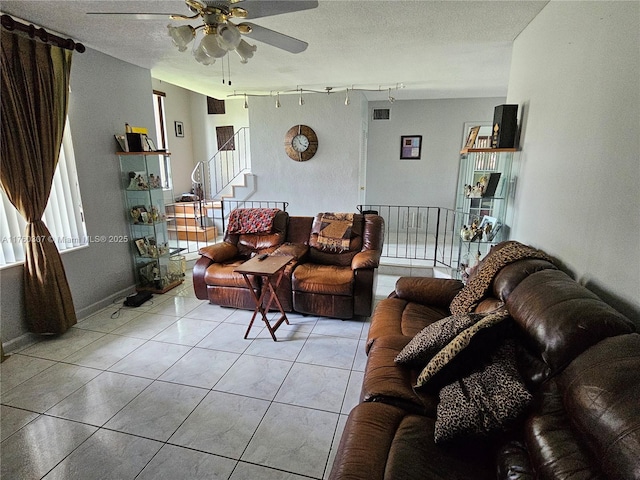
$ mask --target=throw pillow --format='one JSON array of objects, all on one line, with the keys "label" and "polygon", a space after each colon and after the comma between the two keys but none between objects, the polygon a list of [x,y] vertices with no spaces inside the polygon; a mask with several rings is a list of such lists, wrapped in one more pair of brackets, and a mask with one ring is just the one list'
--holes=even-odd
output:
[{"label": "throw pillow", "polygon": [[414,337],[396,357],[394,362],[413,368],[423,368],[432,357],[452,340],[460,333],[477,322],[485,316],[478,314],[462,314],[460,315],[453,315],[434,322],[423,329],[417,334]]},{"label": "throw pillow", "polygon": [[443,387],[439,394],[440,401],[437,407],[434,438],[436,444],[450,441],[462,437],[473,435],[485,435],[505,429],[522,414],[533,398],[520,378],[517,368],[514,342],[507,342],[492,355],[490,363],[469,375]]},{"label": "throw pillow", "polygon": [[[501,324],[507,325],[504,321],[511,318],[506,310],[500,310],[486,316],[460,333],[431,359],[418,376],[416,388],[422,388],[431,380],[434,388],[447,383],[466,373],[471,368],[485,358],[485,353],[493,351],[504,337],[503,329],[493,328]],[[433,380],[438,374],[438,381]]]}]

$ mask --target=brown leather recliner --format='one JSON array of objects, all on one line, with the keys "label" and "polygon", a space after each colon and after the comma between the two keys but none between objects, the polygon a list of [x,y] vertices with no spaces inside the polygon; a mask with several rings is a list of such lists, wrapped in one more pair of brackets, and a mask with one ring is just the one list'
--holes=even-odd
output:
[{"label": "brown leather recliner", "polygon": [[[202,256],[195,264],[193,268],[193,280],[196,297],[202,300],[207,300],[211,303],[223,306],[253,310],[255,306],[255,300],[242,275],[234,272],[235,268],[253,256],[258,254],[274,252],[285,240],[289,218],[288,212],[280,211],[274,216],[271,232],[263,233],[232,234],[227,231],[223,242],[201,248],[199,252]],[[262,288],[261,278],[250,276],[254,288],[257,293]]]},{"label": "brown leather recliner", "polygon": [[321,244],[318,237],[322,214],[318,214],[314,219],[308,241],[309,250],[306,256],[294,269],[291,278],[293,308],[295,312],[344,319],[371,315],[375,292],[376,272],[381,256],[384,233],[384,219],[377,215],[354,214],[348,248],[338,253],[331,247]]}]

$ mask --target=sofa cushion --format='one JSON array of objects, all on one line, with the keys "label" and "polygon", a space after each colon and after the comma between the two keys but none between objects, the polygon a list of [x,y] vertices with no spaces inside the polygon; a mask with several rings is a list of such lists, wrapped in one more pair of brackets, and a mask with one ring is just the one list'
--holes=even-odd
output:
[{"label": "sofa cushion", "polygon": [[410,338],[402,335],[389,335],[376,339],[369,352],[361,389],[361,401],[369,402],[371,401],[382,402],[398,406],[408,411],[422,414],[435,418],[437,402],[437,394],[415,390],[411,387],[416,381],[419,371],[396,364],[393,360],[408,342]]},{"label": "sofa cushion", "polygon": [[459,280],[425,277],[400,277],[395,284],[395,292],[398,297],[408,301],[416,302],[425,305],[430,305],[448,309],[449,305],[453,299],[465,285]]},{"label": "sofa cushion", "polygon": [[445,386],[439,392],[434,438],[436,443],[448,442],[463,437],[489,434],[507,429],[524,411],[531,401],[532,397],[521,379],[516,366],[515,344],[510,340],[493,353],[486,365],[468,375]]},{"label": "sofa cushion", "polygon": [[397,298],[386,298],[377,303],[372,317],[367,339],[367,352],[377,337],[378,338],[389,335],[403,335],[412,338],[426,326],[449,315],[449,313],[447,309],[423,305]]},{"label": "sofa cushion", "polygon": [[583,438],[593,457],[599,459],[602,468],[609,478],[640,478],[640,334],[630,334],[607,338],[587,350],[573,361],[558,377],[558,385],[563,393],[562,398],[572,426]]},{"label": "sofa cushion", "polygon": [[353,271],[349,268],[330,265],[319,265],[311,263],[305,263],[297,266],[293,272],[292,277],[292,287],[294,291],[333,295],[343,295],[347,296],[352,294],[354,278]]},{"label": "sofa cushion", "polygon": [[[207,285],[217,286],[234,287],[247,288],[247,284],[242,274],[233,271],[245,261],[242,260],[236,260],[238,261],[223,263],[212,263],[206,270],[204,278]],[[260,288],[260,282],[259,277],[251,275],[248,276],[254,288]]]},{"label": "sofa cushion", "polygon": [[479,362],[483,361],[488,353],[494,350],[497,345],[503,341],[504,335],[504,329],[494,327],[508,324],[505,320],[510,319],[508,312],[502,310],[486,316],[459,334],[433,357],[422,370],[417,380],[416,388],[424,387],[428,382],[432,381],[432,387],[436,389],[440,386],[448,383],[468,373]]},{"label": "sofa cushion", "polygon": [[597,296],[577,283],[562,271],[546,269],[532,274],[522,280],[507,299],[506,304],[514,320],[526,334],[533,347],[549,367],[551,375],[563,368],[586,349],[607,337],[634,332],[634,327],[631,321],[600,300]]},{"label": "sofa cushion", "polygon": [[444,347],[459,334],[484,317],[478,314],[463,314],[449,316],[430,324],[413,337],[402,351],[395,358],[396,363],[403,364],[413,368],[422,368]]},{"label": "sofa cushion", "polygon": [[398,407],[375,402],[361,403],[351,411],[345,426],[329,478],[330,480],[359,478],[370,480],[397,479],[408,480],[439,479],[480,480],[495,478],[495,469],[490,445],[477,443],[451,446],[438,446],[433,443],[434,427],[434,419],[420,415],[412,414]]},{"label": "sofa cushion", "polygon": [[562,402],[562,395],[559,391],[555,379],[550,379],[545,383],[540,391],[536,393],[534,410],[527,420],[525,426],[525,441],[533,469],[536,473],[538,478],[558,478],[601,479],[605,478],[599,470],[593,457],[572,427],[567,413]]}]

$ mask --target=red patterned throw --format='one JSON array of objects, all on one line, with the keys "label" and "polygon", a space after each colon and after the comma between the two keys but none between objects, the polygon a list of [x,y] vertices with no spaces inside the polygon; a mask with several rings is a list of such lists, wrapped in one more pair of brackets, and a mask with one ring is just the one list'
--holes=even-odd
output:
[{"label": "red patterned throw", "polygon": [[272,208],[247,208],[243,209],[234,209],[229,216],[228,227],[228,234],[234,234],[267,233],[271,233],[275,216],[280,212],[280,209]]}]

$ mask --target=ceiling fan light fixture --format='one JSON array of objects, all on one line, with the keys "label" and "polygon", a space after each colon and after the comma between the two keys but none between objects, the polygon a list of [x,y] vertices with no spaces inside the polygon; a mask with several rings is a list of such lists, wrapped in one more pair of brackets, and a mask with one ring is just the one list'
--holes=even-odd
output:
[{"label": "ceiling fan light fixture", "polygon": [[211,65],[215,63],[216,59],[208,55],[204,49],[201,44],[197,48],[193,50],[193,54],[195,59],[200,63],[204,65]]},{"label": "ceiling fan light fixture", "polygon": [[222,58],[227,54],[227,50],[220,46],[216,33],[207,33],[205,30],[205,34],[202,39],[198,48],[203,50],[205,54],[211,57],[216,58]]},{"label": "ceiling fan light fixture", "polygon": [[241,41],[241,36],[240,32],[236,26],[229,22],[228,23],[220,24],[217,27],[218,40],[221,47],[225,48],[227,50],[233,50],[237,48]]},{"label": "ceiling fan light fixture", "polygon": [[252,58],[257,48],[255,45],[251,45],[244,40],[242,38],[235,50],[238,55],[239,55],[241,59],[241,63],[246,64],[249,58]]},{"label": "ceiling fan light fixture", "polygon": [[189,43],[195,38],[196,32],[194,28],[190,25],[185,25],[177,27],[171,25],[167,25],[169,35],[172,39],[174,44],[178,47],[178,50],[182,52],[186,50]]}]

